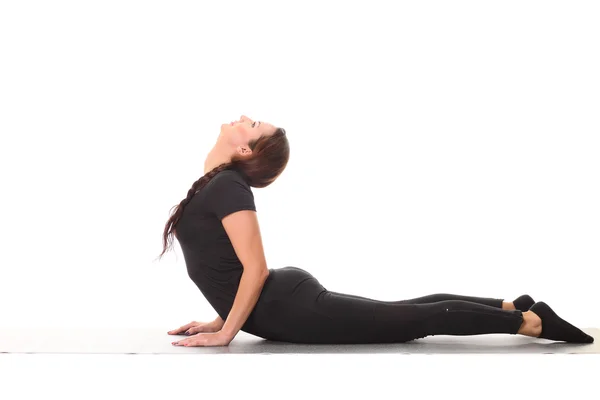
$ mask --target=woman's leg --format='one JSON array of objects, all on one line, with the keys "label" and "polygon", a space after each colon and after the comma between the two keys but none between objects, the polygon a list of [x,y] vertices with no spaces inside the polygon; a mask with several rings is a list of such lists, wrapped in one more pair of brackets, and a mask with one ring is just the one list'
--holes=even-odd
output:
[{"label": "woman's leg", "polygon": [[512,301],[508,301],[504,298],[496,298],[482,297],[468,296],[444,293],[441,293],[405,300],[396,301],[392,303],[405,304],[420,304],[429,303],[447,300],[459,300],[468,301],[500,308],[506,310],[513,310],[517,309],[524,312],[528,311],[529,309],[535,302],[533,298],[527,294],[521,295]]},{"label": "woman's leg", "polygon": [[[449,300],[456,300],[467,301],[499,308],[503,308],[504,299],[496,298],[490,298],[460,295],[444,293],[438,293],[410,299],[394,301],[383,301],[384,303],[395,304],[423,304],[432,303]],[[361,299],[368,299],[365,297],[331,291],[329,291],[340,296],[346,296],[350,298]]]},{"label": "woman's leg", "polygon": [[[492,333],[518,334],[525,320],[522,310],[504,310],[496,306],[457,299],[441,300],[442,297],[424,297],[430,299],[440,300],[432,303],[410,304],[405,300],[398,302],[384,301],[326,290],[310,273],[299,268],[288,267],[273,271],[270,282],[266,286],[264,303],[259,307],[260,311],[256,324],[266,333],[263,337],[277,340],[300,343],[341,343],[380,343],[403,342],[431,335],[474,335]],[[461,298],[482,299],[465,296]],[[495,299],[484,299],[493,303]]]},{"label": "woman's leg", "polygon": [[313,303],[307,303],[315,314],[327,317],[327,321],[322,323],[323,331],[314,339],[332,343],[377,343],[404,342],[432,335],[474,335],[496,333],[517,334],[524,322],[523,312],[519,310],[504,310],[494,306],[461,300],[441,300],[436,302],[415,304],[383,301],[328,291],[323,291]]},{"label": "woman's leg", "polygon": [[[458,300],[467,301],[499,308],[506,308],[502,305],[511,304],[505,309],[514,310],[514,305],[510,302],[505,302],[503,298],[496,298],[482,297],[468,296],[445,293],[438,293],[410,299],[393,301],[381,301],[385,303],[396,304],[420,304],[433,303],[448,300]],[[372,300],[362,296],[337,292],[328,290],[322,287],[322,290],[326,290],[337,295],[357,299]],[[289,266],[285,270],[292,269],[298,271],[304,276],[314,278],[309,272],[297,267]]]}]

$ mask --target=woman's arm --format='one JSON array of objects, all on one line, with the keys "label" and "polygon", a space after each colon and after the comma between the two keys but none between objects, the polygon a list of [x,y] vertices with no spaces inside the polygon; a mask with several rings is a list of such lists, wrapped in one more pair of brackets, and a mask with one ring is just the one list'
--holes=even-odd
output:
[{"label": "woman's arm", "polygon": [[214,326],[218,327],[218,331],[219,329],[220,331],[224,324],[224,320],[218,315],[217,316],[213,322],[212,322]]},{"label": "woman's arm", "polygon": [[230,214],[224,217],[221,222],[244,269],[233,305],[221,330],[225,334],[231,338],[235,337],[244,324],[254,308],[257,302],[265,282],[269,274],[264,253],[256,211],[250,210],[242,210]]},{"label": "woman's arm", "polygon": [[245,270],[242,275],[237,293],[233,305],[221,330],[228,338],[234,338],[241,329],[255,306],[257,302],[265,282],[267,276],[263,273]]}]

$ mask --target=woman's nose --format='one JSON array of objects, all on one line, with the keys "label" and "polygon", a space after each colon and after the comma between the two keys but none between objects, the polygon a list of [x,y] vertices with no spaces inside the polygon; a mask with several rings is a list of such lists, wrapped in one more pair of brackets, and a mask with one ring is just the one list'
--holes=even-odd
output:
[{"label": "woman's nose", "polygon": [[247,116],[243,115],[241,115],[239,120],[235,122],[245,122],[250,120]]}]

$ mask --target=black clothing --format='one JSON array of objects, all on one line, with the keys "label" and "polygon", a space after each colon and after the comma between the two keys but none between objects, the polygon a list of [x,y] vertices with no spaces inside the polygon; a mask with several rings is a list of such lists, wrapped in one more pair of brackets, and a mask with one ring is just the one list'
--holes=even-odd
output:
[{"label": "black clothing", "polygon": [[[384,301],[326,290],[308,271],[292,266],[269,268],[270,274],[264,285],[257,303],[243,327],[243,331],[267,339],[299,343],[378,343],[403,342],[431,335],[471,335],[491,333],[516,334],[523,321],[522,310],[501,310],[503,299],[471,297],[448,294],[439,294],[399,301]],[[215,175],[209,183],[195,195],[186,207],[176,228],[189,275],[222,319],[226,320],[237,292],[243,268],[220,221],[227,215],[239,210],[256,210],[253,193],[241,174],[233,170],[224,170]]]},{"label": "black clothing", "polygon": [[236,170],[225,170],[218,173],[201,189],[195,194],[186,206],[176,227],[177,237],[181,247],[189,276],[221,318],[225,320],[232,306],[243,271],[243,267],[237,256],[221,221],[225,216],[236,211],[245,210],[256,210],[253,194],[248,184]]}]

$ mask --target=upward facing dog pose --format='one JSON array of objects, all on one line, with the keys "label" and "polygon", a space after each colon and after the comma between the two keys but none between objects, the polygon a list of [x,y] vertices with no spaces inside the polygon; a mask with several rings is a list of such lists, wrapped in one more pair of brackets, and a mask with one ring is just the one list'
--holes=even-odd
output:
[{"label": "upward facing dog pose", "polygon": [[486,298],[448,294],[438,294],[398,301],[384,301],[328,290],[310,273],[298,267],[267,268],[253,195],[250,187],[263,188],[272,183],[284,170],[288,162],[290,149],[285,130],[268,123],[241,116],[240,120],[222,125],[217,141],[205,160],[203,176],[194,183],[168,220],[163,233],[163,250],[159,258],[170,248],[175,236],[181,247],[189,276],[218,314],[213,322],[191,322],[167,333],[190,335],[172,344],[187,346],[227,346],[240,330],[270,340],[300,343],[343,344],[404,342],[432,335],[472,335],[496,333],[516,334],[575,343],[592,343],[595,339],[561,318],[545,302],[536,302],[525,293],[510,303],[501,298]]}]

